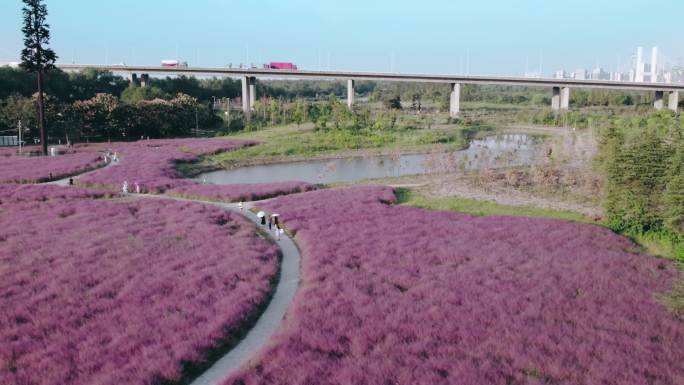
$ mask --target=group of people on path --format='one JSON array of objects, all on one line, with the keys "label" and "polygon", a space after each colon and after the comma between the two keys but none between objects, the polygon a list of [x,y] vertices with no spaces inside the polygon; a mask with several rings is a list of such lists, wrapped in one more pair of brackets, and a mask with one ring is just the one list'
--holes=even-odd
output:
[{"label": "group of people on path", "polygon": [[[123,181],[122,188],[122,193],[127,194],[130,192],[134,192],[137,194],[141,194],[142,191],[140,185],[136,182],[134,182],[134,190],[129,192],[130,188],[128,181]],[[112,153],[108,150],[103,156],[103,160],[106,164],[110,162],[116,164],[119,162],[119,156],[117,152]]]},{"label": "group of people on path", "polygon": [[[122,191],[124,194],[128,194],[129,192],[129,185],[127,181],[124,181],[122,187]],[[136,182],[134,184],[134,191],[136,194],[140,194],[141,193],[141,189],[140,185]]]},{"label": "group of people on path", "polygon": [[[111,162],[116,163],[118,163],[119,159],[117,151],[112,154],[112,153],[108,151],[108,152],[104,153],[103,156],[103,162],[108,163],[111,159]],[[75,178],[71,177],[68,180],[68,185],[73,187],[74,183],[74,179]],[[124,193],[127,193],[127,183],[128,182],[124,181]],[[138,185],[136,182],[136,192],[140,194],[140,190]],[[53,179],[52,173],[50,173],[50,179]]]},{"label": "group of people on path", "polygon": [[119,157],[117,152],[115,152],[112,154],[108,151],[107,153],[103,154],[103,159],[104,163],[108,163],[111,160],[112,163],[118,163],[119,161]]},{"label": "group of people on path", "polygon": [[[268,230],[274,232],[275,239],[280,240],[285,230],[280,226],[278,214],[272,214],[268,215],[268,219],[266,219],[267,215],[261,216],[261,225],[265,227],[268,226]],[[119,159],[117,153],[112,154],[108,152],[102,156],[104,161],[106,164],[110,161],[117,164]],[[128,181],[123,181],[122,188],[122,192],[128,195],[130,187]],[[134,191],[137,195],[141,193],[141,186],[136,182],[134,182]],[[239,201],[239,210],[242,212],[244,208],[243,202]],[[73,184],[73,179],[69,179],[69,184]],[[205,184],[206,180],[204,180]]]},{"label": "group of people on path", "polygon": [[280,240],[282,235],[284,234],[284,229],[280,226],[279,219],[279,214],[273,214],[269,215],[265,215],[261,217],[261,226],[268,226],[269,233],[272,230],[277,240]]}]

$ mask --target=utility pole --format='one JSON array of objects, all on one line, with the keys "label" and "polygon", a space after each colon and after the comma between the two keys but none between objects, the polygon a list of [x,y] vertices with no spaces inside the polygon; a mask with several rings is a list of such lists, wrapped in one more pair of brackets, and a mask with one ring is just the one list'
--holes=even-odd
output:
[{"label": "utility pole", "polygon": [[196,105],[196,112],[195,110],[196,114],[195,113],[196,120],[196,135],[197,137],[199,133],[198,118],[198,108]]},{"label": "utility pole", "polygon": [[467,48],[467,52],[466,69],[466,75],[470,76],[470,50],[471,49]]},{"label": "utility pole", "polygon": [[19,153],[21,156],[22,152],[22,127],[21,120],[19,120],[18,123],[18,131],[19,149]]},{"label": "utility pole", "polygon": [[395,52],[396,51],[392,50],[391,55],[390,72],[393,73],[395,72]]}]

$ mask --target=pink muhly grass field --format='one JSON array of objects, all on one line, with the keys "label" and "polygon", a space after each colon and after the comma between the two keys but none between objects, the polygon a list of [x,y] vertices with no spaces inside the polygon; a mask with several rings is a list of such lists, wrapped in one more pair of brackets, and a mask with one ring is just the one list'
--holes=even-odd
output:
[{"label": "pink muhly grass field", "polygon": [[196,161],[199,155],[205,155],[234,149],[255,144],[255,142],[218,139],[165,139],[161,140],[142,140],[137,142],[123,143],[111,143],[110,151],[119,153],[120,161],[115,165],[84,176],[78,179],[77,183],[89,187],[106,187],[120,192],[124,180],[128,182],[131,187],[137,182],[144,192],[163,192],[168,189],[180,186],[194,184],[189,180],[180,178],[175,167],[176,163]]},{"label": "pink muhly grass field", "polygon": [[102,164],[101,160],[101,156],[93,152],[78,152],[55,156],[0,156],[0,183],[38,183],[58,179],[72,175],[78,174],[98,167]]},{"label": "pink muhly grass field", "polygon": [[45,201],[3,202],[0,208],[0,384],[24,385],[101,384],[149,384],[167,379],[179,380],[184,362],[202,361],[206,351],[229,334],[234,332],[263,305],[269,294],[278,269],[278,251],[276,246],[257,237],[254,226],[239,215],[205,205],[164,200],[133,200],[53,199]]},{"label": "pink muhly grass field", "polygon": [[384,204],[394,200],[391,188],[365,187],[349,189],[317,191],[277,198],[263,203],[259,208],[280,214],[285,226],[294,233],[303,255],[302,282],[284,327],[264,352],[225,384],[545,384],[684,384],[684,324],[659,303],[659,297],[670,289],[681,274],[671,262],[629,252],[632,242],[601,227],[555,220],[520,217],[480,217]]},{"label": "pink muhly grass field", "polygon": [[103,192],[87,189],[54,185],[50,184],[30,185],[4,184],[0,184],[0,205],[11,202],[26,201],[41,201],[57,199],[97,198],[101,198],[111,194]]},{"label": "pink muhly grass field", "polygon": [[[0,146],[0,157],[7,157],[12,156],[19,155],[19,146],[12,146],[4,147]],[[28,146],[24,145],[22,148],[22,154],[37,153],[42,152],[42,147],[39,145],[32,145]]]},{"label": "pink muhly grass field", "polygon": [[210,184],[198,184],[184,185],[167,191],[167,194],[192,199],[196,199],[225,202],[251,201],[264,199],[282,195],[305,192],[315,189],[315,186],[305,182],[293,181],[291,182],[286,182],[255,184],[218,185]]}]

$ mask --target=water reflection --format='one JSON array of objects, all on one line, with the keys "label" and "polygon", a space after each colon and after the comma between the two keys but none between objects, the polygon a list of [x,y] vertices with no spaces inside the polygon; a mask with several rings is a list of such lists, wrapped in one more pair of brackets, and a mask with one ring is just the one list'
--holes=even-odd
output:
[{"label": "water reflection", "polygon": [[228,170],[220,170],[199,175],[195,180],[216,184],[265,183],[297,180],[312,183],[324,183],[347,182],[388,177],[469,170],[485,168],[497,168],[535,164],[543,147],[543,141],[537,137],[524,134],[504,134],[473,140],[467,149],[445,153],[343,158],[330,160],[318,160],[244,167]]}]

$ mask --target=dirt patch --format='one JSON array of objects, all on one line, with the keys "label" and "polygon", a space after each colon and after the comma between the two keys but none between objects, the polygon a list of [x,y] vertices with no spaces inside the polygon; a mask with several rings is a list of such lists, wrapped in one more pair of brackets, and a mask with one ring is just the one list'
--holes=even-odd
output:
[{"label": "dirt patch", "polygon": [[522,206],[531,206],[547,209],[571,211],[580,213],[599,220],[603,214],[601,203],[603,184],[602,177],[593,169],[593,159],[597,150],[596,133],[590,130],[566,130],[548,127],[525,127],[517,126],[510,129],[514,132],[524,131],[550,134],[534,155],[534,165],[526,167],[487,169],[485,168],[466,173],[459,170],[450,163],[449,168],[442,164],[434,164],[435,174],[384,179],[378,182],[394,186],[411,188],[421,195],[437,198],[452,197],[492,201],[500,204]]},{"label": "dirt patch", "polygon": [[[484,175],[444,175],[434,178],[428,183],[416,188],[419,193],[429,197],[457,197],[493,201],[500,204],[522,206],[531,206],[548,209],[578,212],[593,218],[599,218],[602,214],[598,193],[592,193],[590,199],[581,200],[583,195],[576,190],[587,188],[588,186],[579,186],[575,191],[567,188],[572,185],[561,182],[562,177],[555,177],[551,178],[560,184],[555,186],[548,186],[549,182],[519,170],[509,170],[498,172],[494,172]],[[558,170],[547,170],[551,173]],[[591,185],[595,181],[589,181]]]}]

